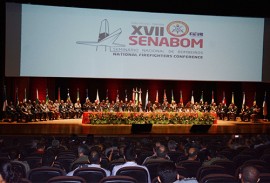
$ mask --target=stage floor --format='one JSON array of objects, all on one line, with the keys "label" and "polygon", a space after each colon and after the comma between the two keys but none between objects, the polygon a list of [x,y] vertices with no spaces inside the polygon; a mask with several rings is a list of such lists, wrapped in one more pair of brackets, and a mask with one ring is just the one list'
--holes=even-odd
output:
[{"label": "stage floor", "polygon": [[[62,120],[56,120],[36,122],[21,123],[13,122],[0,122],[0,135],[61,135],[69,135],[73,134],[82,135],[92,134],[98,136],[110,136],[123,135],[127,136],[136,134],[131,133],[131,125],[100,125],[82,124],[82,119],[66,119]],[[213,124],[208,131],[204,132],[194,133],[190,132],[192,125],[171,125],[173,124],[165,125],[153,125],[151,132],[142,134],[151,136],[160,135],[180,135],[203,134],[207,135],[226,134],[259,134],[266,133],[270,134],[270,122],[266,122],[262,120],[258,120],[260,121],[255,123],[250,122],[230,121],[226,121],[218,120],[217,124]]]}]

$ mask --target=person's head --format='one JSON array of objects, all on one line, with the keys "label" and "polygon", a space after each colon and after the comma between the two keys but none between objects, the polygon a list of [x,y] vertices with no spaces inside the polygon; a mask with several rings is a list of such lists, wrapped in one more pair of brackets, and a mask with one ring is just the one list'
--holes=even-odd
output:
[{"label": "person's head", "polygon": [[81,156],[85,155],[88,156],[89,154],[89,147],[85,144],[80,144],[78,147],[78,155]]},{"label": "person's head", "polygon": [[101,156],[99,152],[95,150],[91,151],[88,157],[89,160],[91,164],[100,164],[101,158]]},{"label": "person's head", "polygon": [[137,156],[135,150],[136,149],[130,146],[129,146],[125,148],[124,153],[124,154],[126,161],[135,161],[135,160]]},{"label": "person's head", "polygon": [[192,147],[188,149],[188,159],[191,160],[195,160],[197,158],[198,152],[197,148]]},{"label": "person's head", "polygon": [[60,144],[59,140],[54,139],[53,141],[52,139],[52,147],[55,148],[59,148]]},{"label": "person's head", "polygon": [[156,152],[157,157],[164,158],[166,158],[167,154],[167,151],[165,146],[164,145],[160,145]]},{"label": "person's head", "polygon": [[40,142],[38,142],[36,148],[37,146],[37,151],[44,151],[45,149],[45,144]]},{"label": "person's head", "polygon": [[19,183],[21,178],[20,178],[19,174],[18,174],[13,170],[12,166],[9,162],[5,162],[0,165],[0,182],[3,183]]},{"label": "person's head", "polygon": [[179,177],[179,176],[177,172],[176,168],[174,164],[170,162],[164,162],[166,163],[161,163],[158,168],[157,174],[158,178],[158,181],[161,183],[171,183],[176,181]]},{"label": "person's head", "polygon": [[18,149],[12,149],[10,150],[8,155],[11,160],[15,160],[20,158],[20,153]]},{"label": "person's head", "polygon": [[259,182],[260,178],[259,177],[260,173],[256,167],[252,166],[245,166],[243,167],[242,167],[239,174],[239,178],[241,181],[241,183],[255,183]]},{"label": "person's head", "polygon": [[169,151],[175,151],[177,147],[177,143],[173,140],[169,140],[168,143],[168,147]]},{"label": "person's head", "polygon": [[42,158],[41,162],[42,166],[49,166],[49,167],[53,166],[55,158],[54,154],[52,152],[48,151],[49,152],[45,152],[42,156]]}]

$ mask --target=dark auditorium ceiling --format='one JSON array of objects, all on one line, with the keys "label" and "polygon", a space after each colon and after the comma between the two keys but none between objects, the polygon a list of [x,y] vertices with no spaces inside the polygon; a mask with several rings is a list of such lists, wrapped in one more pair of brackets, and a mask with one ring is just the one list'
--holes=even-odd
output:
[{"label": "dark auditorium ceiling", "polygon": [[169,13],[192,14],[212,15],[231,16],[258,17],[270,17],[270,7],[266,0],[217,0],[143,0],[145,1],[139,0],[6,0],[6,2],[13,2],[26,3],[37,4],[54,5],[76,7],[98,8],[105,9],[128,10],[140,11],[159,12]]}]

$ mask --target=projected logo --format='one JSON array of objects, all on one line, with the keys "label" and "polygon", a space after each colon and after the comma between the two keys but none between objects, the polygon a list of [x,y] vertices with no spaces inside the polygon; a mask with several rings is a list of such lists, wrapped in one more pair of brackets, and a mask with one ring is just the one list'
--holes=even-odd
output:
[{"label": "projected logo", "polygon": [[189,31],[189,27],[188,26],[185,22],[179,21],[174,21],[170,23],[167,26],[167,31],[171,36],[180,37],[187,35]]},{"label": "projected logo", "polygon": [[105,48],[105,52],[106,51],[108,46],[109,48],[114,47],[125,47],[125,45],[116,43],[115,41],[116,41],[122,32],[121,28],[120,28],[115,31],[111,33],[109,31],[109,23],[107,19],[105,19],[101,21],[99,32],[98,40],[97,42],[91,41],[78,41],[75,43],[80,44],[92,46],[96,46],[96,50],[98,50],[98,46],[99,48],[100,46]]}]

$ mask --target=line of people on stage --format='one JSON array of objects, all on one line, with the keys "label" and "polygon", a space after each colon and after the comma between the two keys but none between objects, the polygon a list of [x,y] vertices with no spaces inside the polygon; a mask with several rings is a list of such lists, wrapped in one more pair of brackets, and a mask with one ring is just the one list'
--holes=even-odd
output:
[{"label": "line of people on stage", "polygon": [[81,104],[79,100],[75,103],[73,104],[70,99],[65,102],[62,99],[59,103],[57,99],[55,102],[54,102],[50,100],[46,101],[43,100],[38,102],[29,100],[27,101],[21,101],[16,105],[14,105],[12,101],[7,105],[6,110],[6,119],[10,119],[12,123],[15,119],[18,123],[23,121],[27,122],[38,121],[43,121],[61,119],[59,118],[65,119],[80,118],[83,112]]},{"label": "line of people on stage", "polygon": [[156,100],[153,104],[150,100],[144,107],[141,102],[127,101],[116,101],[102,100],[100,103],[97,99],[92,103],[88,97],[83,105],[78,99],[74,104],[70,99],[58,101],[59,100],[51,101],[53,100],[43,101],[35,101],[27,100],[29,101],[20,102],[15,106],[11,101],[7,107],[6,112],[6,116],[12,121],[16,120],[19,122],[23,120],[27,122],[36,121],[40,121],[53,120],[61,118],[64,119],[81,118],[83,112],[199,112],[207,112],[216,113],[220,120],[224,120],[226,119],[235,121],[237,116],[239,116],[243,122],[244,121],[256,120],[261,109],[254,102],[254,105],[250,107],[245,104],[238,113],[238,107],[232,103],[227,107],[223,102],[218,105],[215,103],[208,104],[208,102],[195,102],[194,104],[189,101],[185,106],[182,102],[176,103],[175,101],[169,102],[165,99],[161,104]]}]

